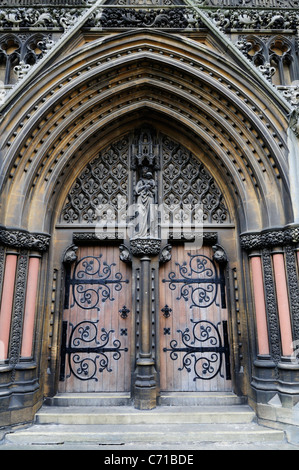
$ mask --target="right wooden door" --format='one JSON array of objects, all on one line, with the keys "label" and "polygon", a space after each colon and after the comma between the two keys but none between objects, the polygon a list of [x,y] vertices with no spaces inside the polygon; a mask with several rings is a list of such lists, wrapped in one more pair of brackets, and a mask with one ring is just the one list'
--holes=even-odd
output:
[{"label": "right wooden door", "polygon": [[172,247],[172,260],[161,266],[160,273],[160,383],[161,391],[232,391],[230,364],[228,315],[224,269],[223,265],[218,265],[213,259],[213,248],[208,246],[187,251],[183,245]]}]

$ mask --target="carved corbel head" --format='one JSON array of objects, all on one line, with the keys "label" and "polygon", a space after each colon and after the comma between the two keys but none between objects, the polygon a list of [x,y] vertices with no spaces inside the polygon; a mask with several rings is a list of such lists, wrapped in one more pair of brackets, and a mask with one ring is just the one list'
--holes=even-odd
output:
[{"label": "carved corbel head", "polygon": [[219,263],[220,264],[226,264],[228,260],[227,255],[225,251],[222,246],[217,244],[212,247],[214,252],[213,258],[215,262]]},{"label": "carved corbel head", "polygon": [[126,263],[130,263],[132,261],[130,249],[126,245],[122,244],[119,246],[120,254],[120,260]]},{"label": "carved corbel head", "polygon": [[75,245],[71,245],[66,251],[63,258],[63,263],[66,264],[70,264],[77,260],[77,253],[78,247]]},{"label": "carved corbel head", "polygon": [[172,256],[171,254],[172,246],[173,245],[167,244],[161,251],[159,261],[161,263],[165,263],[171,260]]}]

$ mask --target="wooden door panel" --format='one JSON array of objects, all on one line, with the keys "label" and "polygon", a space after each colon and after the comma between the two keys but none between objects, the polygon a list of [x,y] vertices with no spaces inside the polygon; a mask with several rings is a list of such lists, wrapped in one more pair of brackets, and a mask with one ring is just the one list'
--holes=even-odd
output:
[{"label": "wooden door panel", "polygon": [[131,269],[119,259],[119,247],[94,247],[80,247],[77,260],[69,269],[66,276],[65,308],[63,316],[63,335],[61,357],[60,392],[69,392],[129,391],[131,370],[130,364],[131,316]]},{"label": "wooden door panel", "polygon": [[211,247],[204,247],[200,250],[185,250],[183,246],[177,246],[172,249],[172,260],[161,267],[160,274],[160,351],[161,365],[160,374],[162,391],[227,391],[231,389],[228,336],[228,311],[227,311],[224,273],[213,260],[213,251]]}]

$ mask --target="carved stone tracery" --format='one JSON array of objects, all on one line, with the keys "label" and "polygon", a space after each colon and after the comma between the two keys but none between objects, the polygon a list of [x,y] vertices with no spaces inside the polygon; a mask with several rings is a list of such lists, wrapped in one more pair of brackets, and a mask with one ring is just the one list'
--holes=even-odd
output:
[{"label": "carved stone tracery", "polygon": [[[61,222],[69,224],[75,223],[79,223],[93,224],[97,222],[100,216],[110,217],[114,217],[113,210],[119,208],[119,197],[127,198],[128,186],[128,141],[125,139],[103,151],[98,157],[88,164],[76,181],[69,194],[61,216]],[[110,206],[110,212],[106,207]]]},{"label": "carved stone tracery", "polygon": [[191,220],[198,216],[196,213],[196,207],[202,206],[203,212],[202,218],[204,223],[220,223],[229,222],[229,214],[221,192],[214,179],[201,162],[198,162],[195,156],[179,145],[171,141],[167,138],[163,138],[163,177],[164,203],[175,211],[177,207],[183,208],[191,211]]},{"label": "carved stone tracery", "polygon": [[[181,217],[183,212],[190,222],[201,222],[197,217],[202,217],[202,222],[212,224],[220,224],[230,222],[229,213],[222,193],[212,176],[204,166],[194,155],[179,144],[164,136],[159,136],[154,146],[139,148],[134,140],[130,152],[128,137],[104,150],[98,157],[88,164],[76,181],[68,195],[60,219],[60,224],[83,224],[94,225],[105,216],[108,224],[109,215],[116,226],[122,220],[118,210],[123,210],[124,218],[128,200],[137,204],[143,202],[150,196],[149,204],[157,204],[157,194],[158,178],[162,180],[162,200],[171,223],[184,222],[184,220],[176,221],[175,217]],[[147,183],[151,185],[150,194],[145,196],[143,177],[144,170],[148,178]],[[133,187],[129,188],[129,153],[131,153],[131,166]],[[135,237],[146,238],[146,229],[140,230],[135,233]],[[158,234],[151,231],[151,235],[156,239]],[[161,152],[163,162],[159,161]],[[107,206],[111,208],[111,213],[107,210]],[[158,169],[161,163],[161,174]],[[197,213],[200,207],[202,213]]]}]

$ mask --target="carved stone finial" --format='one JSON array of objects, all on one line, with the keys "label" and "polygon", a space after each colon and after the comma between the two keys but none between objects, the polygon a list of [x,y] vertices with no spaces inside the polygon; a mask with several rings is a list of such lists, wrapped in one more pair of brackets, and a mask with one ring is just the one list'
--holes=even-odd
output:
[{"label": "carved stone finial", "polygon": [[275,74],[276,70],[276,68],[272,66],[271,65],[270,63],[266,63],[262,65],[261,65],[258,67],[260,71],[265,77],[266,79],[271,80],[271,77]]},{"label": "carved stone finial", "polygon": [[290,102],[292,106],[298,106],[299,104],[299,85],[295,85],[297,86],[290,86],[280,87],[280,88],[282,91],[283,96],[287,99],[286,100]]},{"label": "carved stone finial", "polygon": [[14,67],[14,73],[16,74],[18,81],[22,80],[28,73],[31,68],[32,67],[28,64],[25,64],[22,60],[19,65]]}]

